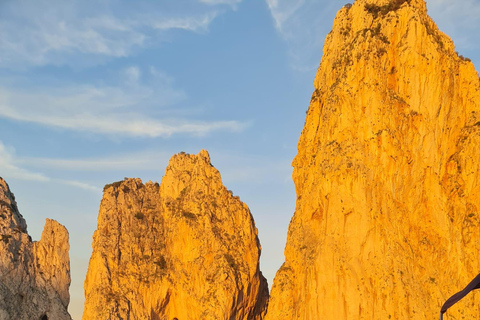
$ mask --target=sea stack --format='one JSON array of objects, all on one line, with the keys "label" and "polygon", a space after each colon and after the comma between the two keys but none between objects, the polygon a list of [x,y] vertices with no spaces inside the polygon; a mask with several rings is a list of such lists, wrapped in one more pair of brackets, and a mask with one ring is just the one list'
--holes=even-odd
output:
[{"label": "sea stack", "polygon": [[69,294],[70,278],[69,243],[69,236],[65,227],[53,220],[47,219],[44,228],[40,241],[33,242],[27,232],[27,226],[23,217],[19,212],[15,198],[4,179],[0,178],[0,315],[0,320],[30,320],[34,319],[45,320],[72,320],[67,310],[70,298]]},{"label": "sea stack", "polygon": [[259,270],[260,245],[252,216],[247,206],[222,184],[219,171],[212,166],[208,152],[202,150],[198,155],[180,154],[172,156],[160,185],[152,182],[142,183],[141,179],[129,179],[105,186],[98,219],[98,225],[93,238],[93,250],[85,283],[86,299],[83,320],[118,319],[241,320],[261,320],[266,311],[268,296],[267,282]]},{"label": "sea stack", "polygon": [[[310,319],[335,320],[435,319],[446,298],[464,287],[480,270],[480,229],[479,225],[480,189],[480,91],[479,76],[470,60],[456,53],[452,40],[440,31],[428,15],[425,0],[358,0],[341,8],[334,21],[333,29],[326,38],[322,60],[314,81],[314,90],[303,130],[298,143],[298,153],[293,162],[293,175],[297,196],[296,210],[290,224],[285,252],[285,262],[275,277],[266,320]],[[478,319],[480,300],[479,295],[467,297],[463,305],[448,310],[452,319]]]}]

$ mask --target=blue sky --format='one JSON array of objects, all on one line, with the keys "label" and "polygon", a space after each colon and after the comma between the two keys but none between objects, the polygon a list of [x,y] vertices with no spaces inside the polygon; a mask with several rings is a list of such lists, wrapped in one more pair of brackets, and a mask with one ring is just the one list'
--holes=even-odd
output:
[{"label": "blue sky", "polygon": [[[283,261],[283,251],[288,224],[294,210],[296,196],[291,178],[291,162],[296,153],[296,144],[304,123],[305,114],[313,88],[313,79],[320,60],[324,38],[330,30],[336,12],[346,1],[300,0],[146,0],[142,1],[110,0],[5,0],[0,3],[0,149],[0,175],[6,179],[15,195],[33,238],[39,240],[45,217],[55,218],[70,231],[72,277],[70,310],[75,320],[80,320],[83,307],[83,282],[91,250],[91,242],[104,185],[128,177],[139,177],[146,181],[160,181],[170,156],[181,151],[196,153],[201,149],[208,149],[214,166],[220,170],[224,183],[250,207],[256,221],[263,249],[261,267],[271,286],[274,274]],[[460,53],[479,63],[480,0],[433,0],[428,2],[429,12],[441,29],[452,37]]]}]

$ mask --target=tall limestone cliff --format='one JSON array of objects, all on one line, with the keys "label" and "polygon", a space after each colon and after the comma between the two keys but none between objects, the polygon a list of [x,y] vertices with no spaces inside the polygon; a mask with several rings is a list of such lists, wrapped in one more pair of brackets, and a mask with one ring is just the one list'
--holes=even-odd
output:
[{"label": "tall limestone cliff", "polygon": [[143,184],[140,179],[127,179],[105,187],[98,219],[98,226],[93,238],[93,250],[85,283],[86,299],[83,320],[107,319],[160,320],[258,320],[265,314],[268,297],[268,289],[266,281],[259,269],[260,246],[252,216],[247,206],[223,186],[219,172],[211,165],[208,153],[202,150],[198,155],[178,154],[172,157],[160,185],[150,182]]},{"label": "tall limestone cliff", "polygon": [[40,241],[33,243],[27,232],[26,222],[18,210],[14,196],[5,180],[0,178],[0,296],[0,320],[72,320],[67,311],[70,297],[68,291],[70,283],[69,247],[68,234],[66,228],[53,220],[47,219]]},{"label": "tall limestone cliff", "polygon": [[[324,320],[359,319],[433,319],[438,316],[441,305],[449,296],[465,286],[480,270],[480,86],[478,74],[469,60],[455,53],[453,42],[428,17],[424,0],[357,0],[354,4],[343,7],[335,17],[333,29],[326,38],[322,60],[314,82],[315,89],[307,114],[306,122],[298,144],[298,153],[293,162],[297,201],[295,213],[289,227],[284,263],[275,278],[266,319],[320,319]],[[452,319],[476,319],[480,313],[480,297],[477,293],[448,311]]]}]

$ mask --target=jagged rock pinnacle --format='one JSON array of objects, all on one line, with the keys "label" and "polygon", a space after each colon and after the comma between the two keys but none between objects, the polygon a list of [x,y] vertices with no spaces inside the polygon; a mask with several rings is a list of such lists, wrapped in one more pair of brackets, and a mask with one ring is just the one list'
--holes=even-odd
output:
[{"label": "jagged rock pinnacle", "polygon": [[33,243],[27,232],[27,226],[25,220],[19,212],[14,196],[5,180],[0,178],[0,295],[0,320],[18,320],[45,319],[72,320],[67,311],[70,297],[68,291],[70,283],[69,249],[68,234],[67,229],[55,221],[47,218],[41,240]]},{"label": "jagged rock pinnacle", "polygon": [[197,155],[181,153],[171,158],[160,185],[150,182],[143,184],[140,179],[129,179],[106,186],[99,213],[98,226],[93,238],[93,251],[85,283],[86,300],[83,319],[167,319],[196,320],[201,319],[260,320],[265,315],[268,297],[267,284],[259,269],[260,246],[252,216],[247,206],[223,186],[219,172],[212,165],[207,151],[203,150]]}]

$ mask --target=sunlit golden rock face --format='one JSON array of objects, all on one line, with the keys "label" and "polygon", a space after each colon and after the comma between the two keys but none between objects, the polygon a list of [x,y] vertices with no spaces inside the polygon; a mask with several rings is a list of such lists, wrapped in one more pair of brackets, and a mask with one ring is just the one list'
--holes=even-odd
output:
[{"label": "sunlit golden rock face", "polygon": [[14,196],[5,180],[0,179],[0,320],[30,320],[35,319],[72,320],[67,311],[70,297],[68,290],[70,285],[69,242],[68,232],[64,227],[54,220],[47,219],[40,241],[33,242],[27,232],[27,226],[25,220],[19,212]]},{"label": "sunlit golden rock face", "polygon": [[[396,1],[357,0],[353,5],[347,5],[337,13],[331,33],[326,38],[322,60],[314,82],[315,89],[307,114],[306,122],[298,144],[298,153],[293,162],[293,174],[297,195],[296,211],[289,227],[284,263],[275,278],[266,319],[309,319],[313,320],[366,319],[433,319],[438,316],[441,305],[449,296],[465,286],[480,270],[480,233],[478,209],[480,205],[480,92],[479,77],[471,62],[456,54],[452,41],[440,31],[429,17],[424,0]],[[477,319],[480,313],[480,298],[469,297],[449,311],[452,319]]]},{"label": "sunlit golden rock face", "polygon": [[259,269],[260,246],[252,216],[247,206],[223,186],[219,172],[211,165],[208,153],[202,150],[198,155],[178,154],[172,157],[160,185],[150,182],[143,184],[140,179],[130,179],[106,186],[100,207],[98,226],[93,238],[93,250],[85,283],[86,302],[83,316],[83,320],[112,319],[211,320],[260,320],[265,313],[268,296],[267,284]]}]

